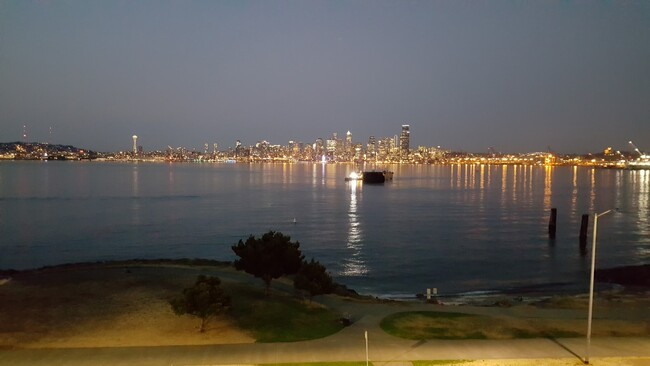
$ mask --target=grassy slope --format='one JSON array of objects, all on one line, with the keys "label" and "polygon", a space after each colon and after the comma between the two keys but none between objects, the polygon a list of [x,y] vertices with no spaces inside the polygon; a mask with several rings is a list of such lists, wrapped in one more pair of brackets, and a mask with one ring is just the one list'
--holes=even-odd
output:
[{"label": "grassy slope", "polygon": [[310,305],[288,294],[275,291],[269,296],[265,296],[263,287],[245,286],[235,284],[225,289],[231,294],[233,301],[232,315],[240,327],[252,333],[257,342],[287,342],[321,338],[337,332],[343,328],[339,321],[340,315],[329,309],[314,305]]},{"label": "grassy slope", "polygon": [[505,319],[492,317],[449,312],[413,311],[392,314],[384,318],[380,325],[383,330],[392,335],[403,338],[419,340],[434,339],[506,339],[544,337],[576,337],[581,335],[580,333],[559,329],[547,328],[543,326],[542,322],[532,322],[512,324]]}]

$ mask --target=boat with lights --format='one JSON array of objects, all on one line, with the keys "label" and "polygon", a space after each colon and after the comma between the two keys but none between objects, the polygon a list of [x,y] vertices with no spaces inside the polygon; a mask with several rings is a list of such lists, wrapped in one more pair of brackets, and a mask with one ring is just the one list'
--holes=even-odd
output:
[{"label": "boat with lights", "polygon": [[383,171],[370,171],[358,172],[354,171],[347,177],[345,179],[346,182],[357,181],[361,181],[368,184],[379,184],[383,183],[387,180],[393,180],[393,172],[386,170]]}]

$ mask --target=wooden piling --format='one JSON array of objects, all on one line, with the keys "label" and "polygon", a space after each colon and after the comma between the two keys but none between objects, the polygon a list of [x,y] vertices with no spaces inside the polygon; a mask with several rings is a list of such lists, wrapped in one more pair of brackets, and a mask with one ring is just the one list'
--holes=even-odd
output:
[{"label": "wooden piling", "polygon": [[549,220],[548,230],[549,238],[554,239],[555,239],[556,233],[557,212],[557,208],[552,208]]},{"label": "wooden piling", "polygon": [[582,217],[580,231],[579,240],[580,238],[580,246],[581,250],[586,250],[587,235],[589,218],[589,214],[583,214]]}]

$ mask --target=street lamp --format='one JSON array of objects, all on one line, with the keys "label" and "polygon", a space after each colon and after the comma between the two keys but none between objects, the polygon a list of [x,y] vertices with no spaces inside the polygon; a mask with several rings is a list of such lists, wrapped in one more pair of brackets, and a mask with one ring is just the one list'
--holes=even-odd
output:
[{"label": "street lamp", "polygon": [[593,236],[592,241],[591,261],[590,284],[589,298],[588,315],[587,343],[586,351],[586,355],[584,360],[584,364],[589,364],[589,358],[591,339],[592,318],[593,310],[594,284],[595,263],[596,251],[597,230],[597,226],[598,218],[607,214],[615,210],[618,211],[618,209],[611,209],[606,211],[599,214],[594,212]]}]

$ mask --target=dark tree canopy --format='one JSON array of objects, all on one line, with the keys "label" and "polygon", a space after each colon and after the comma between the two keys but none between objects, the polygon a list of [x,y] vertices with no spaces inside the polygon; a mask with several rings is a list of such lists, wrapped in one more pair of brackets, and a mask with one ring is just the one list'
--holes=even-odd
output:
[{"label": "dark tree canopy", "polygon": [[178,315],[189,314],[201,318],[200,332],[204,331],[205,324],[209,318],[221,312],[229,307],[231,303],[230,297],[226,294],[220,286],[220,279],[217,277],[208,277],[200,275],[193,286],[183,290],[183,295],[170,301],[173,312]]},{"label": "dark tree canopy", "polygon": [[298,289],[307,291],[310,296],[310,301],[313,296],[330,293],[334,290],[334,282],[324,266],[312,258],[310,262],[304,262],[294,279],[294,287]]},{"label": "dark tree canopy", "polygon": [[242,270],[263,280],[268,291],[272,279],[278,278],[284,275],[295,274],[300,268],[304,258],[299,248],[299,242],[291,242],[291,238],[279,232],[271,231],[267,233],[263,234],[261,238],[257,238],[252,235],[244,242],[241,239],[232,249],[239,259],[234,262],[236,270]]}]

